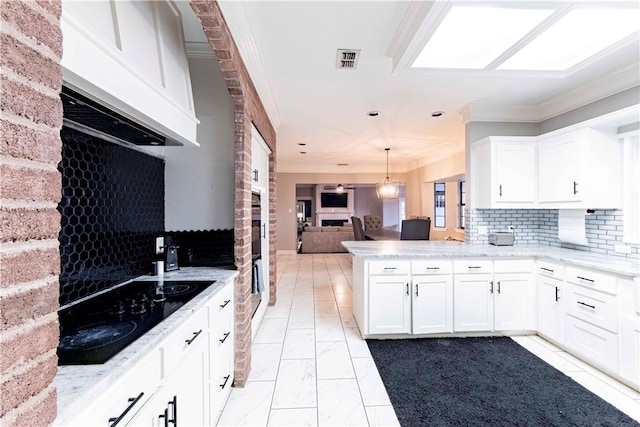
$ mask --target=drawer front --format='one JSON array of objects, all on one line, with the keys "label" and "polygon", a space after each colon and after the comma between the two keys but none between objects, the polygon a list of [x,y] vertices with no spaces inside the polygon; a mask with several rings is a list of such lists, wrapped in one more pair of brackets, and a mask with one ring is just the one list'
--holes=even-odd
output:
[{"label": "drawer front", "polygon": [[412,261],[411,266],[411,273],[415,275],[417,274],[422,275],[430,275],[447,274],[451,274],[453,270],[451,261],[439,260],[422,260],[420,261]]},{"label": "drawer front", "polygon": [[470,273],[474,274],[481,273],[493,273],[493,261],[489,260],[476,260],[471,259],[467,260],[453,260],[454,274],[463,274]]},{"label": "drawer front", "polygon": [[599,328],[575,318],[571,316],[567,316],[566,321],[566,342],[567,346],[575,351],[581,356],[595,363],[601,367],[613,371],[618,371],[618,337],[617,335]]},{"label": "drawer front", "polygon": [[212,350],[216,350],[220,348],[233,347],[234,331],[233,321],[234,319],[233,306],[233,286],[226,286],[213,300],[209,306],[209,326],[212,333],[211,338],[213,343]]},{"label": "drawer front", "polygon": [[616,294],[617,290],[616,285],[616,280],[615,276],[591,270],[569,266],[566,267],[566,279],[568,282],[577,284],[589,288],[612,294]]},{"label": "drawer front", "polygon": [[563,281],[565,275],[564,266],[558,264],[545,261],[538,261],[537,270],[539,274],[547,277],[551,277],[556,278]]},{"label": "drawer front", "polygon": [[530,273],[534,271],[534,263],[533,259],[516,259],[514,260],[495,260],[493,265],[493,269],[494,273]]},{"label": "drawer front", "polygon": [[567,311],[570,314],[594,325],[608,330],[614,333],[618,331],[618,316],[617,297],[600,292],[594,291],[573,285],[567,285],[568,301]]},{"label": "drawer front", "polygon": [[410,274],[410,261],[400,261],[386,260],[384,261],[369,261],[368,265],[369,275],[405,275]]},{"label": "drawer front", "polygon": [[198,310],[164,341],[161,346],[163,357],[163,377],[166,378],[190,348],[191,344],[197,340],[207,339],[207,312],[203,309]]}]

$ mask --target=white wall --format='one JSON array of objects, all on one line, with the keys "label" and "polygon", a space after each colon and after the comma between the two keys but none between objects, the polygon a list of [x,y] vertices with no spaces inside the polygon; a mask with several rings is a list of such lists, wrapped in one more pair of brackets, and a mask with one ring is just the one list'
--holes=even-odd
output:
[{"label": "white wall", "polygon": [[229,229],[234,227],[234,122],[233,107],[216,60],[212,58],[190,58],[189,63],[193,88],[195,108],[197,117],[200,121],[197,132],[197,138],[201,147],[166,147],[162,150],[166,159],[165,182],[165,230],[196,230]]},{"label": "white wall", "polygon": [[355,216],[363,219],[365,215],[374,215],[382,217],[383,213],[383,205],[381,200],[377,198],[376,190],[374,186],[369,187],[359,187],[354,190],[354,206]]}]

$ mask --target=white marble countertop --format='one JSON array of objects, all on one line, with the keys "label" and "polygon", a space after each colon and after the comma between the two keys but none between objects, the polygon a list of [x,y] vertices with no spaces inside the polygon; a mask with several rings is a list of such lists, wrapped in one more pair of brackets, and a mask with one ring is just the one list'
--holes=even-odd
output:
[{"label": "white marble countertop", "polygon": [[155,281],[161,278],[165,280],[215,280],[216,282],[203,291],[140,338],[135,341],[103,364],[87,365],[73,365],[59,366],[53,384],[57,390],[57,405],[58,413],[54,426],[64,426],[88,404],[103,396],[104,391],[131,367],[148,355],[157,347],[164,336],[172,331],[190,316],[193,311],[203,305],[225,285],[233,280],[239,274],[234,270],[228,270],[211,267],[189,267],[176,271],[166,273],[162,276],[141,276],[133,280]]},{"label": "white marble countertop", "polygon": [[569,249],[565,249],[542,245],[518,245],[510,246],[472,245],[465,243],[449,241],[344,241],[343,245],[353,256],[370,259],[381,258],[426,258],[515,257],[535,257],[543,259],[567,262],[581,266],[632,277],[640,277],[640,261],[628,260],[621,257],[603,255]]}]

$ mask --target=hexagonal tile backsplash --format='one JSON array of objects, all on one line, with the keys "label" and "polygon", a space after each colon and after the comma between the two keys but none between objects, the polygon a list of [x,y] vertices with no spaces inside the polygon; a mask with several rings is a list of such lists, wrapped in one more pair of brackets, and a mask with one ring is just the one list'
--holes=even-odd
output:
[{"label": "hexagonal tile backsplash", "polygon": [[59,168],[62,174],[62,199],[58,208],[61,213],[61,231],[59,236],[61,261],[60,286],[60,304],[64,305],[150,271],[152,261],[154,257],[155,237],[162,234],[164,229],[164,161],[141,152],[63,127],[61,134],[63,143],[62,158]]}]

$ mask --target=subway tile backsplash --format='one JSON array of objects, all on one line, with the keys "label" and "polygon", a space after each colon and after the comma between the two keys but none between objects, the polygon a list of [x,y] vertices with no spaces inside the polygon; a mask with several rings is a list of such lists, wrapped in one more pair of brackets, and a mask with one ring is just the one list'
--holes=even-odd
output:
[{"label": "subway tile backsplash", "polygon": [[478,234],[478,227],[484,226],[488,228],[488,233],[507,231],[509,226],[515,227],[515,244],[539,244],[617,256],[623,258],[640,260],[640,245],[625,244],[631,248],[631,254],[617,253],[614,246],[624,244],[623,239],[623,210],[597,210],[591,215],[586,216],[585,225],[588,245],[578,245],[561,242],[558,238],[558,209],[470,209],[466,211],[467,218],[466,241],[471,244],[488,244],[488,236]]}]

